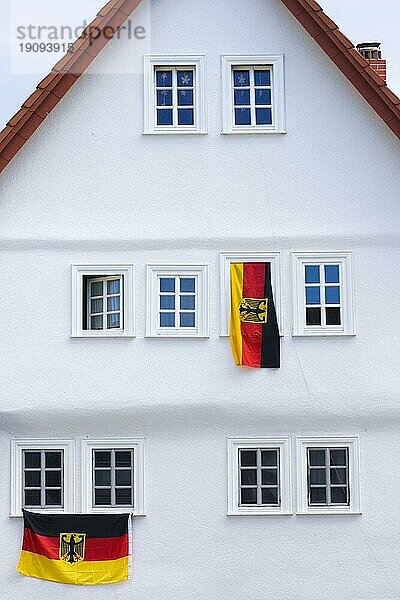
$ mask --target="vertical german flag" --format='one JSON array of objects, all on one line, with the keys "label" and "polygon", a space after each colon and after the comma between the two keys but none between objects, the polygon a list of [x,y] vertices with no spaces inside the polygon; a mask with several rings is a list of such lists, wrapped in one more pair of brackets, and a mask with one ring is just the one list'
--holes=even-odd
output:
[{"label": "vertical german flag", "polygon": [[235,361],[237,365],[259,368],[280,368],[280,340],[271,282],[271,263],[258,263],[234,263],[230,264],[231,300],[230,339]]},{"label": "vertical german flag", "polygon": [[112,583],[128,579],[129,542],[128,535],[128,514],[104,515],[87,514],[77,515],[68,514],[60,515],[46,515],[24,511],[24,534],[21,555],[18,567],[18,573],[28,576],[67,584],[90,585]]}]

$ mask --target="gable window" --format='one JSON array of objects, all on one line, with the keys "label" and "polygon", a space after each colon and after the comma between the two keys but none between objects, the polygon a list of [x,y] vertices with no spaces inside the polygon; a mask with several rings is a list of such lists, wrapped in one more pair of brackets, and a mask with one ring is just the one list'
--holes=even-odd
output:
[{"label": "gable window", "polygon": [[236,515],[267,514],[291,514],[290,488],[290,445],[289,438],[253,439],[234,439],[228,438],[228,514]]},{"label": "gable window", "polygon": [[144,57],[145,65],[145,120],[144,133],[206,133],[205,104],[204,56],[169,56],[149,55]]},{"label": "gable window", "polygon": [[294,292],[295,296],[294,335],[353,334],[353,310],[351,264],[351,253],[319,255],[315,253],[300,254],[294,252]]},{"label": "gable window", "polygon": [[223,112],[224,116],[223,133],[283,133],[285,129],[284,93],[283,72],[283,56],[263,56],[255,55],[253,56],[222,56],[223,100]]},{"label": "gable window", "polygon": [[133,265],[73,265],[72,270],[72,337],[130,337],[134,335],[133,300]]},{"label": "gable window", "polygon": [[73,442],[68,440],[12,439],[11,444],[11,516],[20,516],[22,507],[36,511],[57,512],[73,512],[74,508],[73,469],[74,465]]},{"label": "gable window", "polygon": [[360,494],[359,471],[358,438],[334,438],[330,439],[312,438],[298,438],[298,468],[299,512],[310,513],[353,513],[360,512]]},{"label": "gable window", "polygon": [[89,512],[100,512],[105,510],[115,512],[128,508],[135,514],[144,514],[144,439],[140,438],[129,439],[121,438],[122,439],[82,440],[81,456],[82,460],[82,495],[83,509]]},{"label": "gable window", "polygon": [[208,265],[180,266],[148,265],[147,270],[148,302],[147,325],[147,335],[151,337],[167,336],[208,337]]}]

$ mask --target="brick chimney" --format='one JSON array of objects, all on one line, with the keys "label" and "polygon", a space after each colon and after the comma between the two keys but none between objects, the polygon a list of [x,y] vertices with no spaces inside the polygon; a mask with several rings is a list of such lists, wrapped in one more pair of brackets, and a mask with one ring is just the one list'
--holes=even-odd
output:
[{"label": "brick chimney", "polygon": [[370,65],[382,78],[386,83],[386,60],[382,59],[382,55],[379,42],[371,42],[367,43],[361,43],[356,46],[359,53],[367,60]]}]

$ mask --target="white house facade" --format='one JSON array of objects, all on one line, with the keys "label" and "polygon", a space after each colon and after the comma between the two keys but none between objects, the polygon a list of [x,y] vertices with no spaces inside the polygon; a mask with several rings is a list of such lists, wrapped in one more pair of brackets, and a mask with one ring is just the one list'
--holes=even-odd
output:
[{"label": "white house facade", "polygon": [[[400,596],[398,499],[400,322],[397,312],[400,284],[399,140],[280,0],[257,0],[253,2],[145,1],[136,9],[151,16],[145,45],[132,45],[124,36],[110,41],[1,175],[0,227],[2,359],[0,369],[0,535],[2,550],[0,597],[38,600],[46,594],[56,599],[225,600],[395,600]],[[132,579],[121,584],[79,588],[23,577],[16,573],[22,532],[21,507],[47,512],[132,512]],[[230,290],[229,267],[232,262],[269,262],[280,334],[281,362],[280,369],[250,369],[234,365],[229,339]]]}]

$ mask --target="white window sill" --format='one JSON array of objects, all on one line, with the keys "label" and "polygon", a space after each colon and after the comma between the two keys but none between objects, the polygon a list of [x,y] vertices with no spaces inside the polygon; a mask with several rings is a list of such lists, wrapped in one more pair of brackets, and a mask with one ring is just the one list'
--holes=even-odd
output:
[{"label": "white window sill", "polygon": [[120,507],[109,507],[103,506],[105,507],[93,508],[82,514],[129,514],[133,517],[143,517],[147,516],[145,512],[137,512],[132,508],[126,507],[128,508]]},{"label": "white window sill", "polygon": [[257,516],[255,517],[263,516],[261,517],[270,516],[293,516],[293,512],[289,512],[270,509],[270,510],[266,509],[262,509],[258,508],[257,510],[253,510],[245,509],[242,510],[238,509],[237,511],[229,512],[228,511],[227,516],[235,516],[233,517],[240,516],[238,517],[244,516],[248,517],[249,516]]},{"label": "white window sill", "polygon": [[306,511],[296,512],[296,515],[302,516],[325,515],[331,515],[336,516],[340,515],[359,516],[363,514],[361,511],[351,510],[341,510],[335,509],[331,510],[325,509],[326,510],[320,509],[310,510]]},{"label": "white window sill", "polygon": [[[93,510],[81,513],[77,512],[53,511],[41,509],[34,510],[30,509],[30,513],[31,512],[43,514],[47,514],[56,515],[54,514],[64,515],[73,514],[77,515],[92,514],[102,514],[106,513],[121,514],[125,514],[129,513],[133,517],[145,517],[147,513],[136,513],[129,509],[123,510],[123,508],[119,509],[112,509],[104,507],[100,510]],[[23,518],[23,514],[21,513],[19,514],[10,514],[8,518]]]},{"label": "white window sill", "polygon": [[145,335],[145,339],[164,339],[169,338],[167,339],[176,338],[186,338],[205,339],[209,339],[210,335],[201,335],[194,333],[164,333],[160,334],[147,334]]},{"label": "white window sill", "polygon": [[92,338],[90,339],[99,338],[103,339],[110,338],[121,338],[134,339],[136,336],[132,334],[124,333],[126,332],[114,333],[116,332],[110,333],[104,333],[106,332],[97,333],[89,332],[91,333],[71,334],[70,337],[71,339],[77,338],[81,339],[86,338]]},{"label": "white window sill", "polygon": [[320,330],[322,331],[306,331],[299,333],[293,333],[291,337],[356,337],[355,333],[339,331]]},{"label": "white window sill", "polygon": [[143,135],[207,135],[208,131],[184,129],[176,128],[170,128],[172,129],[159,130],[143,131]]},{"label": "white window sill", "polygon": [[244,127],[243,129],[223,130],[221,132],[222,135],[251,134],[285,134],[288,132],[285,130],[281,130],[283,131],[272,129],[252,128]]}]

